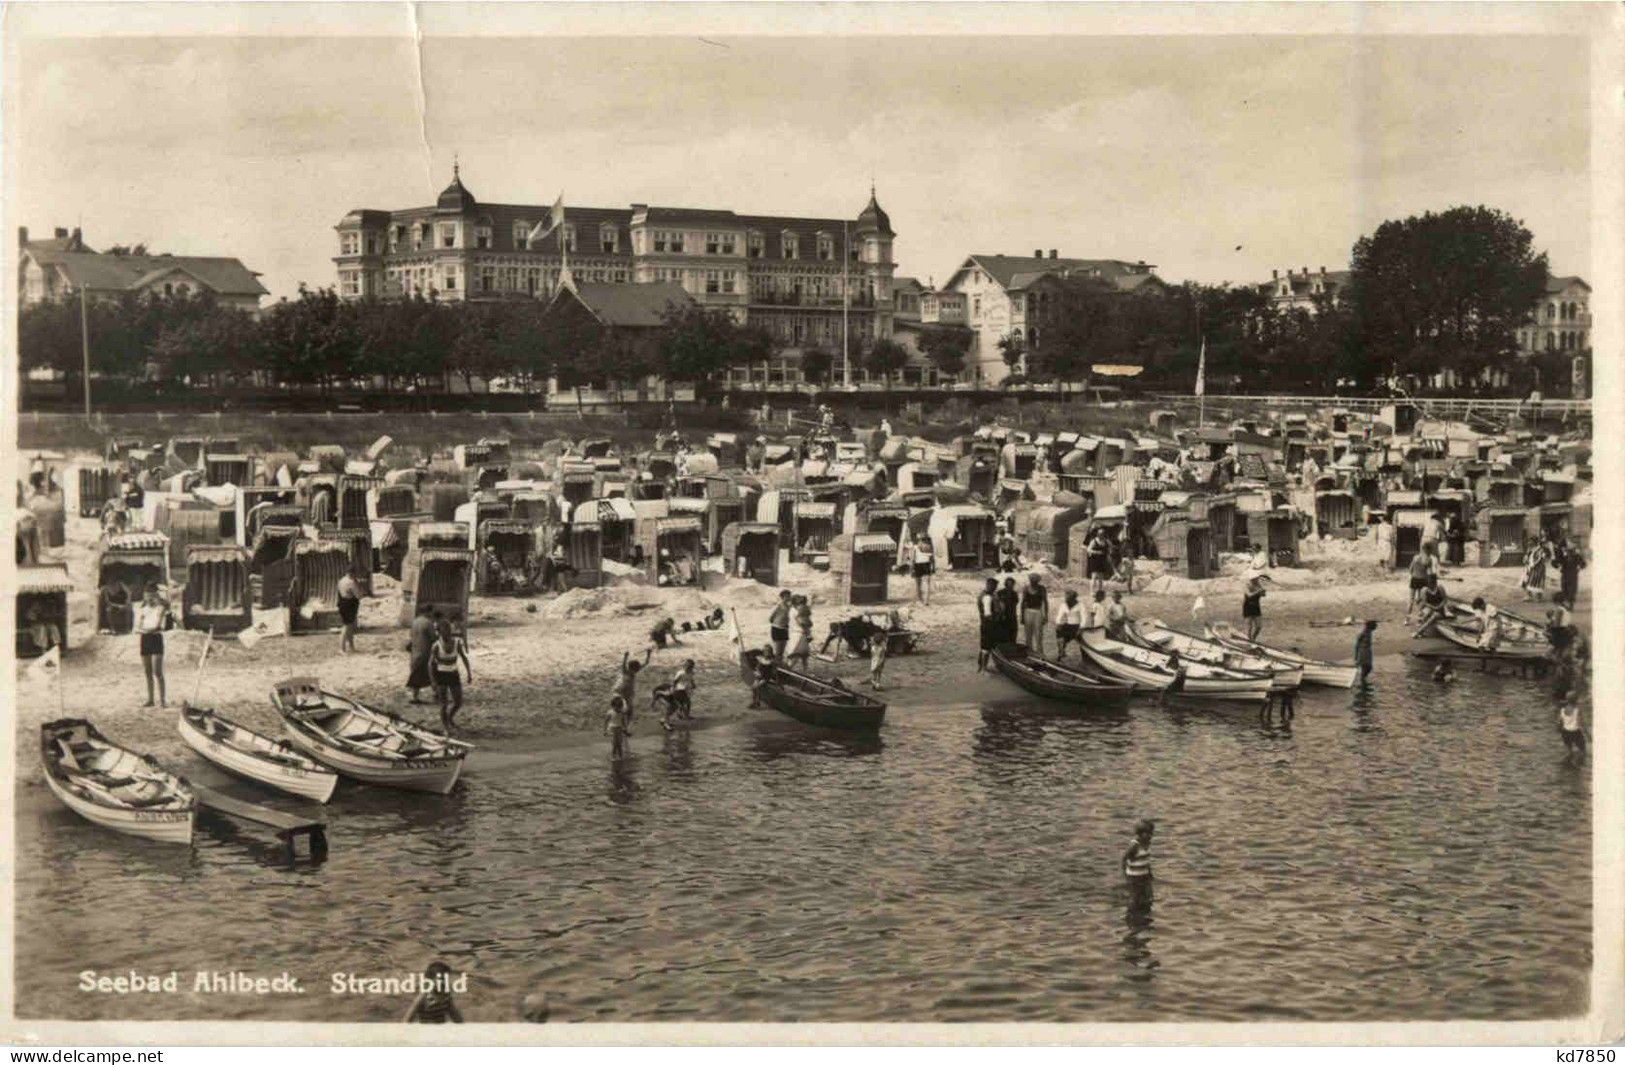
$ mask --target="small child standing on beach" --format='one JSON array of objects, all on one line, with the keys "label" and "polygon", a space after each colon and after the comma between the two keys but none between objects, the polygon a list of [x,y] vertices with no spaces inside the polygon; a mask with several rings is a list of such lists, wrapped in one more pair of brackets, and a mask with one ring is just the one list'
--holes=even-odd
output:
[{"label": "small child standing on beach", "polygon": [[869,684],[874,691],[882,691],[881,678],[888,652],[888,636],[883,632],[871,634],[870,643],[870,671]]}]

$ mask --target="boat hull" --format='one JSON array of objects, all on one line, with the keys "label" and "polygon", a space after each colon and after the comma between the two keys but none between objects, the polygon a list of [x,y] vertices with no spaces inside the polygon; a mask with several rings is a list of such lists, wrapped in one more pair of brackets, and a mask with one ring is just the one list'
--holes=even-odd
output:
[{"label": "boat hull", "polygon": [[[1300,665],[1280,662],[1261,655],[1227,646],[1215,640],[1198,637],[1162,626],[1152,626],[1149,631],[1138,625],[1129,625],[1128,631],[1134,642],[1148,649],[1166,653],[1172,649],[1190,660],[1233,670],[1243,670],[1268,675],[1271,679],[1271,691],[1275,693],[1294,691],[1303,684],[1304,672]],[[1213,656],[1241,661],[1212,661]]]},{"label": "boat hull", "polygon": [[[810,726],[848,731],[877,731],[883,724],[886,705],[878,700],[788,669],[778,664],[774,669],[774,679],[762,683],[759,690],[760,699],[774,709],[799,722]],[[741,661],[741,675],[748,685],[753,683],[752,664]],[[794,689],[795,684],[810,690],[805,694]]]},{"label": "boat hull", "polygon": [[1549,655],[1551,648],[1549,643],[1536,644],[1531,642],[1506,639],[1500,640],[1492,650],[1479,647],[1479,633],[1457,626],[1444,619],[1434,622],[1433,631],[1449,642],[1469,651],[1481,654],[1490,654],[1507,658],[1542,659]]},{"label": "boat hull", "polygon": [[1081,676],[1075,679],[1053,676],[1034,668],[1020,656],[1010,655],[995,650],[990,654],[995,666],[1003,676],[1030,693],[1065,706],[1070,712],[1080,715],[1091,712],[1120,712],[1126,708],[1129,700],[1139,686],[1129,681],[1110,683],[1092,682]]},{"label": "boat hull", "polygon": [[394,760],[368,757],[327,744],[285,722],[284,732],[290,742],[302,751],[345,776],[367,783],[407,790],[447,794],[456,783],[464,761],[462,757]]},{"label": "boat hull", "polygon": [[1183,684],[1176,692],[1172,685],[1175,678],[1166,670],[1126,660],[1094,646],[1086,638],[1083,644],[1085,653],[1097,666],[1113,676],[1139,684],[1152,685],[1168,692],[1192,698],[1254,703],[1262,702],[1270,696],[1274,682],[1270,676],[1246,677],[1200,677],[1187,674]]},{"label": "boat hull", "polygon": [[191,844],[195,820],[195,808],[183,810],[123,810],[88,801],[61,784],[51,773],[47,772],[44,777],[50,789],[65,806],[86,820],[101,827],[132,836],[166,843]]},{"label": "boat hull", "polygon": [[203,758],[230,773],[290,794],[325,804],[331,797],[337,785],[338,773],[321,766],[303,768],[256,757],[199,730],[183,713],[179,718],[178,731],[184,741]]},{"label": "boat hull", "polygon": [[1218,632],[1210,628],[1209,633],[1212,639],[1224,646],[1299,667],[1302,672],[1302,682],[1322,686],[1347,689],[1353,687],[1358,678],[1358,669],[1354,665],[1311,659],[1293,652],[1248,640],[1238,636]]}]

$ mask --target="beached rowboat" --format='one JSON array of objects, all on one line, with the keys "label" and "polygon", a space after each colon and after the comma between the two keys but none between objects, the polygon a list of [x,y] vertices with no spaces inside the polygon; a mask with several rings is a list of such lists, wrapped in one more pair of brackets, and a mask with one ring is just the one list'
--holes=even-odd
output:
[{"label": "beached rowboat", "polygon": [[1352,664],[1313,659],[1292,650],[1277,647],[1248,639],[1221,622],[1207,627],[1207,632],[1212,639],[1225,646],[1301,668],[1304,683],[1340,688],[1352,688],[1358,677],[1357,667]]},{"label": "beached rowboat", "polygon": [[[885,702],[847,688],[837,680],[826,680],[792,670],[780,663],[771,666],[771,676],[761,685],[760,696],[768,705],[801,723],[817,727],[848,730],[875,730],[882,725],[886,709]],[[750,651],[741,656],[741,672],[747,684],[753,684],[756,665],[761,652]]]},{"label": "beached rowboat", "polygon": [[1538,659],[1548,656],[1552,649],[1543,632],[1537,638],[1513,624],[1503,616],[1502,636],[1489,648],[1480,647],[1482,625],[1477,618],[1442,617],[1435,620],[1429,628],[1452,644],[1477,653],[1491,653],[1505,657]]},{"label": "beached rowboat", "polygon": [[1272,678],[1272,691],[1295,691],[1303,682],[1302,666],[1284,663],[1259,655],[1234,649],[1212,639],[1194,636],[1171,628],[1154,619],[1130,623],[1126,629],[1131,641],[1149,649],[1178,653],[1182,659],[1246,673],[1266,674]]},{"label": "beached rowboat", "polygon": [[1105,678],[1032,655],[1021,645],[1005,645],[991,651],[990,656],[999,672],[1024,689],[1036,695],[1068,704],[1079,714],[1091,711],[1112,712],[1124,709],[1129,699],[1140,687],[1134,682],[1112,678]]},{"label": "beached rowboat", "polygon": [[1121,679],[1166,689],[1168,693],[1200,698],[1259,703],[1269,697],[1274,682],[1270,674],[1244,673],[1205,663],[1181,660],[1177,675],[1170,655],[1107,638],[1102,629],[1086,629],[1082,634],[1082,643],[1085,653],[1100,668]]},{"label": "beached rowboat", "polygon": [[183,706],[178,719],[178,730],[183,740],[202,757],[229,772],[289,793],[326,804],[336,787],[338,776],[335,771],[294,749],[287,741],[272,739],[244,727],[205,708]]},{"label": "beached rowboat", "polygon": [[271,696],[290,742],[321,762],[354,779],[385,786],[445,794],[451,790],[472,746],[437,734],[398,717],[320,688],[315,678],[294,678],[276,685]]},{"label": "beached rowboat", "polygon": [[185,780],[160,768],[155,760],[112,744],[86,719],[60,719],[41,726],[41,755],[47,785],[63,804],[92,823],[130,835],[164,842],[191,843],[197,802]]}]

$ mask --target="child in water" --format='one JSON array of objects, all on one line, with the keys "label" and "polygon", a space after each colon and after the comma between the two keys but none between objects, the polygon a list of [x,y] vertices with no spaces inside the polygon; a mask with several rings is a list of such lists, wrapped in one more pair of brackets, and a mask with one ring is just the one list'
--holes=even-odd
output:
[{"label": "child in water", "polygon": [[405,1023],[440,1024],[447,1023],[463,1024],[463,1017],[455,1002],[449,987],[453,972],[445,962],[437,960],[427,966],[422,975],[430,986],[420,992],[411,1005],[404,1019]]}]

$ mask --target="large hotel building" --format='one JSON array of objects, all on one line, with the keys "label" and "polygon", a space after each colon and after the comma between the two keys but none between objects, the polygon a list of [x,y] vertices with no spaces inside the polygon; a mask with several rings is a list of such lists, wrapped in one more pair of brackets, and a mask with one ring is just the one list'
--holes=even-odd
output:
[{"label": "large hotel building", "polygon": [[765,327],[791,359],[802,349],[819,346],[840,358],[844,317],[852,353],[893,333],[893,231],[872,190],[868,205],[852,219],[740,215],[731,211],[632,204],[629,208],[563,207],[563,223],[533,242],[530,238],[538,224],[550,221],[550,206],[479,203],[456,174],[433,206],[396,210],[356,209],[338,223],[337,289],[344,298],[422,296],[459,300],[552,298],[567,260],[572,278],[581,282],[680,284],[701,306],[728,309],[737,320]]}]

